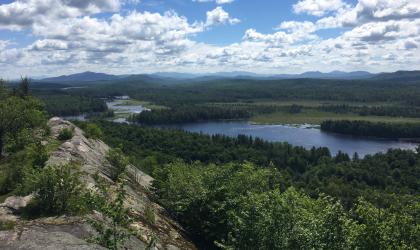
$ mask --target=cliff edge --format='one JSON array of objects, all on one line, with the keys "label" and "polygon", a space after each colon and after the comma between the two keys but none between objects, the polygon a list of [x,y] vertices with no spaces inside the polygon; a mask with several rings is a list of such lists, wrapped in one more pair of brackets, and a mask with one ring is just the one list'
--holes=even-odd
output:
[{"label": "cliff edge", "polygon": [[[25,197],[12,196],[7,198],[4,203],[0,204],[0,220],[9,221],[14,227],[0,231],[0,249],[7,249],[105,249],[105,248],[88,240],[98,234],[89,221],[95,220],[102,224],[101,214],[95,211],[85,216],[65,216],[31,219],[20,218],[19,210],[27,205],[34,196],[30,195]],[[150,199],[150,191],[153,178],[142,172],[132,165],[128,165],[126,169],[127,184],[125,188],[127,194],[124,201],[124,205],[128,210],[131,219],[129,229],[131,233],[129,238],[124,241],[123,248],[128,249],[197,249],[187,237],[180,225],[170,218],[164,209]],[[63,129],[69,129],[73,131],[73,137],[63,143],[51,153],[46,165],[51,167],[58,166],[65,166],[70,163],[76,162],[80,165],[81,179],[88,189],[94,189],[97,184],[93,176],[99,176],[111,187],[117,185],[110,177],[112,166],[107,159],[109,148],[102,140],[87,138],[82,130],[68,121],[56,117],[49,120],[48,125],[51,130],[51,137],[56,138]],[[153,220],[148,219],[153,215]]]}]

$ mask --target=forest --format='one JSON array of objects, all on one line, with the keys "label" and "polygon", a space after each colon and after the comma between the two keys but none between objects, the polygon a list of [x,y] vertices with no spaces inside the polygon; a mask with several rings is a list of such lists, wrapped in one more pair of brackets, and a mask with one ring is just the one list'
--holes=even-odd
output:
[{"label": "forest", "polygon": [[[388,127],[402,127],[398,124],[411,122],[420,123],[420,89],[416,81],[378,80],[330,80],[308,79],[268,80],[238,79],[199,79],[172,81],[157,78],[151,79],[145,78],[131,81],[112,81],[105,83],[91,83],[83,85],[76,83],[55,84],[49,83],[36,83],[33,87],[33,94],[44,101],[48,112],[55,115],[83,115],[109,117],[113,115],[108,112],[105,101],[111,99],[115,96],[128,95],[134,100],[138,100],[165,107],[164,109],[155,109],[130,117],[131,121],[143,124],[153,125],[214,120],[248,120],[259,123],[309,123],[320,124],[328,120],[364,120],[384,123]],[[384,136],[393,138],[399,134]],[[355,130],[354,135],[362,134]],[[373,137],[378,135],[370,133]],[[311,115],[315,116],[312,120]],[[296,119],[292,117],[301,117]]]},{"label": "forest", "polygon": [[[101,121],[96,121],[96,125],[103,131],[103,138],[109,145],[119,146],[132,162],[155,178],[156,199],[193,234],[195,240],[204,246],[212,245],[216,248],[259,249],[289,249],[314,247],[322,249],[339,248],[356,248],[369,249],[374,246],[383,246],[407,244],[407,249],[419,243],[418,225],[420,185],[419,181],[420,165],[419,152],[392,150],[360,159],[357,154],[351,157],[343,153],[332,156],[327,148],[314,148],[309,150],[284,143],[273,143],[245,136],[234,138],[219,135],[211,136],[180,131],[156,129]],[[78,122],[82,128],[89,124]],[[320,230],[320,234],[314,234],[314,230]]]},{"label": "forest", "polygon": [[384,138],[420,138],[420,124],[412,123],[386,123],[380,122],[358,121],[336,121],[326,120],[321,125],[321,130],[331,132],[350,135],[363,136],[368,136]]},{"label": "forest", "polygon": [[[115,149],[110,152],[110,160],[120,167],[130,162],[154,178],[152,196],[175,219],[182,225],[198,247],[204,249],[415,249],[420,243],[420,149],[413,151],[397,149],[360,158],[357,154],[350,156],[341,152],[333,157],[327,148],[306,149],[285,143],[275,143],[242,135],[235,138],[219,135],[212,136],[182,131],[115,123],[99,119],[86,122],[74,122],[92,138],[101,139]],[[63,190],[58,183],[77,183],[77,177],[61,171],[55,172],[43,167],[51,149],[44,147],[41,141],[48,130],[45,126],[46,119],[55,113],[46,111],[43,101],[30,95],[29,82],[23,82],[13,90],[0,87],[0,146],[2,154],[0,160],[0,198],[16,194],[38,193],[37,201],[27,213],[31,216],[39,216],[43,207],[48,208],[45,213],[52,215],[87,213],[102,207],[92,206],[92,199],[106,201],[81,193],[78,188],[68,196],[63,196]],[[50,142],[49,147],[56,147],[71,136],[71,130],[59,134],[59,141]],[[100,100],[110,94],[92,95],[88,91],[81,96]],[[223,114],[216,104],[210,113],[216,117]],[[287,112],[301,112],[301,106],[287,106]],[[67,101],[64,97],[62,105],[57,105],[64,113]],[[199,115],[200,108],[193,107],[194,113]],[[124,172],[123,166],[113,178]],[[170,102],[155,102],[171,106]],[[76,96],[73,89],[69,95]],[[112,88],[108,85],[99,88]],[[192,120],[202,119],[193,116]]]}]

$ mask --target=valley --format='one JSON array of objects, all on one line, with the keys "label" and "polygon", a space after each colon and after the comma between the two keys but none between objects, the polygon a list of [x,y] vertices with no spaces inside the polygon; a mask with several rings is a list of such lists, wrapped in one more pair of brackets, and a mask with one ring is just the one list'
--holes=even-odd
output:
[{"label": "valley", "polygon": [[420,250],[420,0],[151,0],[0,0],[0,249],[11,250],[350,250]]}]

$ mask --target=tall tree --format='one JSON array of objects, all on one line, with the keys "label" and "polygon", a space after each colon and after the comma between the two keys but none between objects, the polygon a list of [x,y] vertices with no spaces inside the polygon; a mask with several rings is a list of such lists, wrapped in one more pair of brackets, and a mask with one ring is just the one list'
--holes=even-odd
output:
[{"label": "tall tree", "polygon": [[30,83],[30,79],[27,77],[22,77],[21,80],[19,87],[20,93],[23,96],[27,96],[29,95]]},{"label": "tall tree", "polygon": [[0,78],[0,99],[1,101],[4,97],[5,98],[7,92],[6,85],[5,81],[4,80]]}]

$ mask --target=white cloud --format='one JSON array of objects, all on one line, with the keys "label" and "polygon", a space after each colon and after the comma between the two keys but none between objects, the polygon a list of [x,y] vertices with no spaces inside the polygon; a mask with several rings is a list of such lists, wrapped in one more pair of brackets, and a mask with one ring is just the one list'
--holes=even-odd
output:
[{"label": "white cloud", "polygon": [[303,0],[293,5],[294,12],[299,14],[304,13],[316,16],[322,16],[330,12],[336,11],[347,6],[342,0]]},{"label": "white cloud", "polygon": [[116,12],[119,10],[120,4],[119,0],[82,0],[84,1],[76,0],[18,0],[9,4],[4,4],[0,5],[0,28],[20,30],[21,29],[30,27],[35,24],[46,23],[59,19],[74,17],[103,12]]},{"label": "white cloud", "polygon": [[236,18],[231,18],[228,12],[226,12],[221,6],[217,7],[213,10],[207,12],[207,17],[206,26],[210,26],[215,25],[224,24],[228,23],[232,25],[236,24],[240,22],[240,20]]},{"label": "white cloud", "polygon": [[308,21],[299,22],[297,21],[285,21],[287,22],[283,22],[276,28],[279,29],[288,30],[292,32],[298,32],[311,33],[315,31],[316,31],[316,27],[312,22]]},{"label": "white cloud", "polygon": [[[395,69],[414,69],[420,65],[420,33],[419,0],[407,1],[361,0],[352,7],[344,3],[341,7],[313,8],[309,11],[314,15],[324,15],[309,21],[283,21],[271,32],[263,32],[250,26],[245,32],[242,39],[225,46],[218,46],[194,41],[194,35],[208,31],[211,26],[223,24],[234,24],[240,21],[232,17],[221,7],[208,11],[206,21],[191,21],[173,11],[163,13],[118,11],[120,4],[131,0],[118,1],[106,0],[101,1],[59,0],[20,0],[13,3],[0,5],[0,28],[26,29],[36,40],[28,47],[16,46],[16,41],[0,41],[0,68],[1,76],[37,75],[71,73],[89,70],[96,71],[107,71],[111,73],[134,73],[160,71],[213,71],[246,70],[268,73],[299,72],[311,70],[329,71],[334,69],[345,70],[360,70],[389,71]],[[332,38],[322,38],[318,30],[345,27]],[[93,14],[111,11],[116,13],[107,16]]]},{"label": "white cloud", "polygon": [[408,19],[416,19],[420,18],[420,0],[359,0],[356,6],[343,9],[339,9],[335,15],[318,20],[318,23],[330,28],[335,27],[340,27],[344,26],[351,27],[357,26],[369,22]]},{"label": "white cloud", "polygon": [[10,41],[6,40],[0,40],[0,51],[6,48],[10,43]]},{"label": "white cloud", "polygon": [[201,2],[199,3],[206,2],[215,2],[215,3],[220,5],[222,4],[226,4],[234,2],[236,0],[193,0],[193,2]]}]

